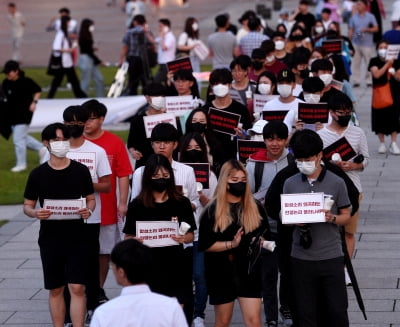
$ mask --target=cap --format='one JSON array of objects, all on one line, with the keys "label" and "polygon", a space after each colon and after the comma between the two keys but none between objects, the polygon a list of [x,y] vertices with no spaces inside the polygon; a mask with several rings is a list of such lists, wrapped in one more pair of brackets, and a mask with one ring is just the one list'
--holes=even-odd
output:
[{"label": "cap", "polygon": [[168,123],[158,123],[153,129],[151,135],[151,141],[178,141],[179,139],[179,135],[177,130],[172,124]]},{"label": "cap", "polygon": [[264,126],[268,123],[266,120],[259,120],[253,125],[254,126],[247,131],[254,134],[262,134]]},{"label": "cap", "polygon": [[15,71],[21,69],[19,68],[19,64],[18,62],[13,60],[10,60],[6,62],[3,69],[3,73],[7,74],[12,71]]},{"label": "cap", "polygon": [[287,69],[284,69],[280,71],[277,76],[277,83],[285,81],[290,83],[295,82],[295,78],[294,73]]}]

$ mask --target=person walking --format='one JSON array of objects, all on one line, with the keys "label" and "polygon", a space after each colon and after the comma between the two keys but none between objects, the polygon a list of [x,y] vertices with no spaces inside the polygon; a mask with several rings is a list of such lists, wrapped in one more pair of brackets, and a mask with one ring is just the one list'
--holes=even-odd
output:
[{"label": "person walking", "polygon": [[8,3],[8,21],[11,27],[12,45],[12,54],[11,58],[16,61],[20,61],[21,59],[20,48],[24,33],[26,22],[25,18],[22,13],[18,11],[15,3]]},{"label": "person walking", "polygon": [[58,71],[54,73],[54,77],[51,83],[50,89],[48,95],[48,99],[54,98],[56,93],[57,89],[60,85],[65,74],[68,81],[71,85],[75,97],[79,98],[83,98],[87,97],[86,93],[81,90],[80,86],[79,81],[75,71],[72,53],[73,53],[74,49],[69,38],[68,31],[68,25],[70,20],[70,16],[61,16],[61,26],[60,30],[57,30],[55,38],[53,42],[52,50],[55,56],[61,56],[61,67]]},{"label": "person walking", "polygon": [[2,93],[4,94],[6,101],[4,105],[6,109],[3,118],[11,127],[13,135],[13,140],[16,158],[16,165],[10,170],[13,172],[20,172],[27,169],[26,148],[38,151],[40,163],[46,154],[46,148],[37,140],[28,134],[28,130],[41,93],[41,89],[39,85],[31,79],[25,76],[25,73],[20,68],[18,62],[11,60],[4,65],[3,71],[6,75],[6,79],[2,82]]},{"label": "person walking", "polygon": [[92,78],[95,86],[95,93],[96,97],[104,97],[104,80],[102,74],[99,69],[99,67],[103,62],[96,56],[95,52],[97,49],[94,45],[93,34],[95,27],[94,23],[91,19],[85,18],[81,24],[78,41],[80,51],[79,62],[79,66],[81,73],[81,81],[80,86],[83,92],[89,95],[89,89],[90,81]]}]

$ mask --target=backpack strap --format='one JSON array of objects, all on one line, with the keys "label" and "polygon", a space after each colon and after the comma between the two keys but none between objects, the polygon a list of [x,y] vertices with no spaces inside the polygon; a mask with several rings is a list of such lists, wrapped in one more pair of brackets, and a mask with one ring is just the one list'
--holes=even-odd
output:
[{"label": "backpack strap", "polygon": [[262,162],[256,161],[255,164],[254,176],[255,182],[255,189],[254,193],[258,192],[259,189],[261,185],[264,168],[264,163]]}]

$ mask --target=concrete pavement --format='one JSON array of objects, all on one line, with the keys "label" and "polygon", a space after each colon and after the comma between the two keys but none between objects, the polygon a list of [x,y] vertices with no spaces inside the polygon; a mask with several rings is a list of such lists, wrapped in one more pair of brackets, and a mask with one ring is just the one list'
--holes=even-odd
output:
[{"label": "concrete pavement", "polygon": [[[352,289],[348,287],[349,301],[349,314],[352,327],[400,327],[399,289],[400,271],[400,223],[399,219],[400,205],[400,179],[399,168],[400,156],[377,154],[378,140],[370,131],[370,110],[371,88],[358,88],[353,90],[357,97],[357,110],[362,127],[367,135],[371,158],[370,164],[361,176],[364,189],[355,255],[353,262],[359,282],[366,307],[368,320],[364,321],[363,317],[357,306]],[[0,326],[22,327],[27,326],[38,327],[51,326],[47,302],[47,291],[43,289],[42,273],[37,241],[39,223],[22,214],[22,206],[0,206],[0,219],[8,219],[9,223],[0,228]],[[200,27],[203,35],[214,27],[213,16],[219,12],[230,12],[235,23],[243,10],[251,7],[252,2],[235,2],[223,0],[214,3],[206,0],[208,7],[204,8],[199,1],[192,0],[189,9],[182,9],[177,6],[166,9],[169,15],[174,15],[173,25],[177,21],[189,14],[201,15]],[[110,273],[106,286],[107,294],[111,297],[119,295],[119,289]],[[35,6],[31,5],[32,15],[37,15],[38,21],[34,24],[44,26],[51,11],[35,12]],[[32,63],[27,59],[26,63],[39,65],[38,57],[43,56],[32,44]],[[235,309],[232,326],[243,326],[240,311]],[[104,16],[110,16],[102,23],[108,25],[115,18],[109,13],[113,10],[117,16],[117,8],[108,8]],[[4,20],[0,20],[0,44],[3,48],[5,43]],[[213,326],[213,311],[209,305],[206,320],[207,326]],[[50,7],[53,13],[65,3],[53,0]],[[81,16],[90,9],[79,7],[74,13]],[[391,1],[385,0],[386,8],[390,15]],[[286,1],[286,7],[292,8],[296,1]],[[39,34],[32,34],[36,41],[40,43]],[[120,33],[115,33],[119,37],[114,45],[119,47]],[[107,43],[107,49],[115,49],[112,43]],[[99,4],[93,10],[102,10]],[[74,5],[80,1],[70,0]],[[4,59],[1,50],[0,61]],[[51,39],[50,34],[45,34],[49,38],[46,42]],[[120,22],[122,27],[123,19],[119,18]],[[103,30],[98,20],[99,29]],[[109,58],[114,58],[114,51]],[[51,3],[47,0],[40,3]],[[389,24],[385,21],[386,29]],[[105,39],[108,34],[104,31]],[[85,2],[91,4],[93,0]],[[6,2],[2,0],[3,6]]]}]

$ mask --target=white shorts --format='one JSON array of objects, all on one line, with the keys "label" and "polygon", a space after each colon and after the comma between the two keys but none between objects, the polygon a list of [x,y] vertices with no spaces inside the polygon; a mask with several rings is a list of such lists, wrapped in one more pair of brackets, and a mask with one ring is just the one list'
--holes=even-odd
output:
[{"label": "white shorts", "polygon": [[99,242],[100,244],[100,254],[111,254],[112,250],[116,243],[120,241],[121,240],[120,235],[117,224],[112,224],[110,225],[101,225],[100,228]]}]

